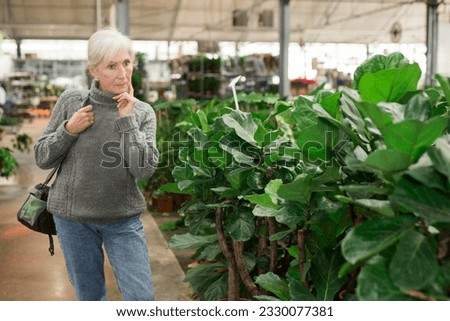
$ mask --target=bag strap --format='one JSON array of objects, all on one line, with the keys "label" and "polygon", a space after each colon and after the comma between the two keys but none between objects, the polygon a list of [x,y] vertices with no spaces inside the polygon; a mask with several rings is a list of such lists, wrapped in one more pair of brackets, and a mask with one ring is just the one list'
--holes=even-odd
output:
[{"label": "bag strap", "polygon": [[[48,185],[51,180],[55,174],[59,169],[62,163],[66,157],[68,153],[68,151],[67,151],[62,158],[59,164],[54,168],[52,170],[48,175],[46,179],[43,184],[44,185]],[[86,92],[88,93],[83,93],[81,94],[82,98],[82,101],[80,107],[81,108],[84,106],[86,106],[89,100],[89,91]]]},{"label": "bag strap", "polygon": [[55,251],[54,248],[54,243],[52,234],[48,234],[49,240],[49,249],[48,249],[49,251],[51,256],[53,256]]},{"label": "bag strap", "polygon": [[[46,179],[43,184],[44,185],[48,185],[48,184],[52,178],[59,168],[61,164],[61,163],[56,167],[52,169],[52,170],[48,175]],[[65,156],[64,157],[61,162],[64,160]]]},{"label": "bag strap", "polygon": [[[52,170],[48,175],[44,183],[43,184],[47,186],[55,174],[59,169],[62,163],[66,157],[68,153],[68,150],[64,155],[59,164],[54,168]],[[54,243],[53,237],[52,234],[48,234],[49,240],[49,247],[48,251],[49,251],[51,256],[53,256],[55,252]],[[80,108],[87,105],[87,104],[89,100],[89,90],[86,94],[82,95],[82,102]]]}]

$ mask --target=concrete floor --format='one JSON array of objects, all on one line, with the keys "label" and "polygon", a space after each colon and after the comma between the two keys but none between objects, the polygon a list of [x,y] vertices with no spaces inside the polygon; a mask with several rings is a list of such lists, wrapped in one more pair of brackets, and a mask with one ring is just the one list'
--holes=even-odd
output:
[{"label": "concrete floor", "polygon": [[[15,176],[8,179],[0,178],[0,301],[67,301],[76,300],[74,291],[68,279],[63,256],[56,236],[55,239],[55,255],[51,257],[48,251],[48,236],[31,231],[16,221],[16,213],[25,199],[30,188],[44,180],[48,172],[41,170],[35,165],[32,152],[21,152],[15,151],[15,157],[19,160],[20,167]],[[182,281],[185,274],[173,252],[168,248],[167,243],[151,214],[148,212],[143,215],[142,219],[147,236],[155,290],[155,300],[162,301],[170,301],[191,300],[191,290],[188,285]],[[36,118],[31,122],[25,121],[19,133],[29,134],[35,142],[48,122],[48,118]],[[105,265],[107,284],[108,300],[121,300],[109,262],[106,260]],[[14,135],[10,134],[3,136],[0,142],[0,146],[11,146]]]}]

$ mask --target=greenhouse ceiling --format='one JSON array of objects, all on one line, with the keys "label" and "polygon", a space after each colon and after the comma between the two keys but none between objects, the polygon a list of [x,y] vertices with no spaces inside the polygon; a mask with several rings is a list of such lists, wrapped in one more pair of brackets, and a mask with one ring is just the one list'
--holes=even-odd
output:
[{"label": "greenhouse ceiling", "polygon": [[[128,2],[129,33],[133,40],[199,41],[206,45],[221,41],[246,42],[276,42],[279,38],[279,16],[280,0],[130,0],[123,2],[125,0],[0,0],[0,32],[8,39],[86,39],[98,28],[113,24],[120,16],[121,4]],[[289,0],[290,41],[301,43],[386,43],[392,42],[409,43],[422,43],[426,42],[427,0],[410,1],[404,0]],[[448,23],[450,0],[428,0],[439,3],[438,10],[440,19]]]}]

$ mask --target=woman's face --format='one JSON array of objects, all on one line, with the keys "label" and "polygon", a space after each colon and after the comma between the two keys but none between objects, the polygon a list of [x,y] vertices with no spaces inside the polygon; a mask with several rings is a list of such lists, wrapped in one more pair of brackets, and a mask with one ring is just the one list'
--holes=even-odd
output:
[{"label": "woman's face", "polygon": [[132,58],[128,52],[128,51],[121,49],[109,60],[102,59],[98,65],[90,70],[92,75],[99,81],[100,90],[116,95],[126,91],[128,92],[131,85],[131,80],[133,69],[133,63]]}]

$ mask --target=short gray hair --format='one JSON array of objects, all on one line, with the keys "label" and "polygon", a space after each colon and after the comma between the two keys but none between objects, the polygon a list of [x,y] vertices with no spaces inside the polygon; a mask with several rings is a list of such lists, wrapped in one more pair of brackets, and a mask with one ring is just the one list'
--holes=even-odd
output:
[{"label": "short gray hair", "polygon": [[108,60],[116,54],[118,50],[122,49],[128,51],[133,61],[134,60],[134,56],[132,48],[132,42],[130,38],[124,35],[114,28],[110,27],[96,31],[94,34],[92,34],[88,41],[88,65],[94,68],[98,66],[98,65],[102,59]]}]

